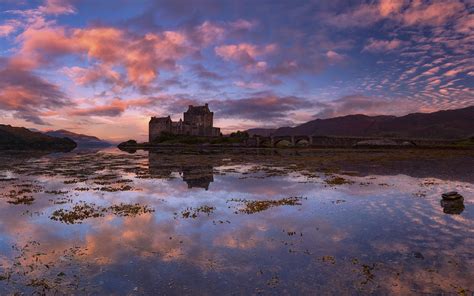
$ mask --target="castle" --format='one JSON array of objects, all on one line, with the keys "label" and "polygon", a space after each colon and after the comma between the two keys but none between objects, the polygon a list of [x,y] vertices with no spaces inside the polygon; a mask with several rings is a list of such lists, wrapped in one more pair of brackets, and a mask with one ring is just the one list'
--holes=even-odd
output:
[{"label": "castle", "polygon": [[173,122],[170,117],[152,117],[149,122],[149,142],[153,142],[161,133],[165,132],[171,134],[210,137],[215,137],[220,136],[220,128],[213,127],[213,117],[214,113],[210,111],[208,104],[203,105],[205,106],[197,106],[189,105],[188,110],[184,114],[184,120],[180,119],[179,122]]}]

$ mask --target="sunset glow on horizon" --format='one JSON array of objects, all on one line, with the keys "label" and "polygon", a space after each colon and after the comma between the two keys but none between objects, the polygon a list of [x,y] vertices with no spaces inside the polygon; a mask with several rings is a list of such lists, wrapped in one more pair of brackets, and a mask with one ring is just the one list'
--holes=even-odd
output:
[{"label": "sunset glow on horizon", "polygon": [[474,105],[474,2],[457,0],[423,1],[416,0],[346,1],[311,1],[113,0],[96,1],[88,0],[0,0],[0,123],[33,128],[42,131],[62,129],[115,141],[134,139],[142,141],[148,138],[148,121],[151,116],[170,116],[177,121],[188,106],[208,103],[214,114],[214,125],[221,128],[224,133],[258,127],[269,128],[294,125],[318,118],[326,118],[350,114],[393,115],[461,108]]}]

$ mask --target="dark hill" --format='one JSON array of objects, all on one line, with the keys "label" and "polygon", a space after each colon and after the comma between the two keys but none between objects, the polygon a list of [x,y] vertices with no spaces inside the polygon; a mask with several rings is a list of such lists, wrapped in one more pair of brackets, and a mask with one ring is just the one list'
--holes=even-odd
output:
[{"label": "dark hill", "polygon": [[112,144],[96,137],[87,135],[74,133],[66,130],[58,130],[54,131],[49,131],[44,134],[51,136],[64,138],[65,137],[69,138],[75,141],[80,148],[93,148],[110,147]]},{"label": "dark hill", "polygon": [[247,130],[247,131],[250,136],[257,135],[266,137],[272,135],[274,132],[275,134],[276,129],[260,128],[254,128],[252,129]]},{"label": "dark hill", "polygon": [[77,145],[74,141],[68,138],[59,138],[46,135],[39,132],[34,132],[22,127],[13,127],[9,125],[0,125],[0,150],[39,150],[62,151],[69,151],[74,149]]},{"label": "dark hill", "polygon": [[350,115],[326,119],[318,119],[293,127],[283,127],[274,131],[273,135],[304,135],[327,136],[349,136],[372,137],[385,137],[447,139],[455,139],[466,138],[474,135],[474,106],[461,109],[446,110],[430,113],[414,113],[399,117],[393,116],[380,116]]}]

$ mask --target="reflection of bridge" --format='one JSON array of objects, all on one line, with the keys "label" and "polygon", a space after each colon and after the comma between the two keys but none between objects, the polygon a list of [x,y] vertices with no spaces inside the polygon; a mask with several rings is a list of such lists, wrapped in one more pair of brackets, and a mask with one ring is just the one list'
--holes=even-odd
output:
[{"label": "reflection of bridge", "polygon": [[155,153],[151,151],[149,153],[149,173],[151,177],[164,179],[171,178],[173,173],[176,172],[182,177],[183,181],[187,183],[188,188],[201,188],[208,190],[210,183],[214,181],[213,176],[213,165],[198,165],[194,164],[187,159],[181,160],[178,158],[174,159],[164,158],[162,154]]}]

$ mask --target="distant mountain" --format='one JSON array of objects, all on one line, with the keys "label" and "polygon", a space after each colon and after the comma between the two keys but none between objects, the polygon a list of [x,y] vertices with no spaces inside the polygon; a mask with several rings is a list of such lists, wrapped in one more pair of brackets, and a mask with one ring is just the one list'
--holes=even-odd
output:
[{"label": "distant mountain", "polygon": [[453,139],[466,138],[474,135],[474,106],[461,109],[446,110],[430,113],[414,113],[399,117],[393,116],[382,116],[350,115],[326,119],[319,119],[313,120],[295,127],[283,127],[275,130],[271,135],[301,135],[334,136],[389,137],[412,138]]},{"label": "distant mountain", "polygon": [[57,137],[66,137],[71,139],[75,141],[78,145],[78,147],[83,148],[96,148],[107,147],[112,146],[112,144],[106,141],[100,139],[94,136],[90,136],[81,134],[74,133],[66,130],[58,130],[54,131],[49,131],[45,133],[47,135]]},{"label": "distant mountain", "polygon": [[69,151],[74,149],[77,145],[74,141],[68,138],[60,138],[47,135],[38,132],[34,132],[28,129],[21,127],[13,127],[9,125],[0,125],[0,150],[40,150],[63,151]]},{"label": "distant mountain", "polygon": [[264,137],[272,135],[277,129],[259,128],[248,129],[247,131],[250,136],[257,135],[264,136]]}]

